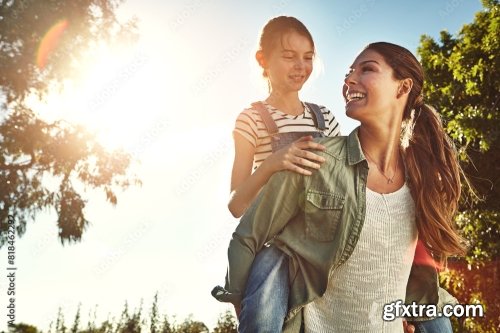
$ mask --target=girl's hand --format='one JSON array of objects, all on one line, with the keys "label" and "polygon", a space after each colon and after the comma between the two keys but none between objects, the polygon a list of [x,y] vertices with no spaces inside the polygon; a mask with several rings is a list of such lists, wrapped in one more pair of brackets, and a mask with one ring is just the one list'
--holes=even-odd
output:
[{"label": "girl's hand", "polygon": [[313,141],[313,137],[311,135],[302,137],[291,144],[280,149],[268,157],[265,162],[271,173],[283,170],[289,170],[305,175],[312,175],[311,171],[306,169],[306,167],[314,169],[319,169],[322,163],[325,162],[325,158],[305,149],[311,149],[323,151],[325,150],[325,146]]},{"label": "girl's hand", "polygon": [[406,320],[403,320],[403,324],[404,330],[405,333],[414,333],[415,331],[415,327],[413,325],[409,324],[408,324]]}]

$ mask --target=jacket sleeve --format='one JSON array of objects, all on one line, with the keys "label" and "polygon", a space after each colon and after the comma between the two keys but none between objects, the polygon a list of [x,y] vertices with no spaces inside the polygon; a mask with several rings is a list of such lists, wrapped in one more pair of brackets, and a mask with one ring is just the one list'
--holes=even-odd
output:
[{"label": "jacket sleeve", "polygon": [[280,232],[295,215],[299,213],[303,206],[304,194],[303,176],[287,171],[277,172],[272,176],[257,198],[241,219],[230,241],[228,252],[228,267],[225,288],[217,287],[211,292],[214,297],[223,302],[230,302],[234,304],[239,304],[243,296],[247,280],[254,258],[264,245]]}]

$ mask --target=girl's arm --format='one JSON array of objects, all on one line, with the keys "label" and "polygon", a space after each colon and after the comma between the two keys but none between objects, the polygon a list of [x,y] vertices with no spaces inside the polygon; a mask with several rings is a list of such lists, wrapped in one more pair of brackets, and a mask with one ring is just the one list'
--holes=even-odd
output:
[{"label": "girl's arm", "polygon": [[273,174],[278,171],[287,169],[303,175],[310,175],[311,172],[303,167],[307,167],[315,169],[319,169],[320,165],[324,162],[324,158],[305,149],[325,150],[324,146],[314,142],[312,136],[306,136],[272,154],[252,173],[252,169],[255,152],[255,148],[251,143],[238,133],[234,133],[235,151],[235,157],[233,165],[231,180],[231,195],[228,207],[233,216],[237,218],[242,216],[245,211],[254,200],[262,188]]},{"label": "girl's arm", "polygon": [[264,163],[252,174],[253,161],[255,153],[255,147],[241,135],[234,133],[235,153],[231,178],[231,193],[228,207],[232,215],[237,218],[242,216],[250,204],[255,198],[259,192],[262,186],[266,184],[271,175],[264,165]]},{"label": "girl's arm", "polygon": [[249,273],[256,254],[261,250],[265,243],[272,239],[283,230],[290,220],[304,208],[304,178],[296,173],[281,172],[273,175],[264,189],[257,197],[252,207],[242,218],[231,238],[228,253],[229,266],[227,271],[225,287],[220,295],[213,295],[219,300],[225,302],[231,302],[238,307],[244,292]]}]

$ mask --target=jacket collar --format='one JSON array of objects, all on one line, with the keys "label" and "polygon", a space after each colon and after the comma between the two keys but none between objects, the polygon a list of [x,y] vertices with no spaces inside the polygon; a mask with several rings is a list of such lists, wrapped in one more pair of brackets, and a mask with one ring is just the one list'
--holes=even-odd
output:
[{"label": "jacket collar", "polygon": [[347,160],[349,165],[353,165],[361,162],[362,161],[366,160],[361,148],[360,143],[358,136],[358,133],[359,127],[357,127],[350,133],[347,139]]}]

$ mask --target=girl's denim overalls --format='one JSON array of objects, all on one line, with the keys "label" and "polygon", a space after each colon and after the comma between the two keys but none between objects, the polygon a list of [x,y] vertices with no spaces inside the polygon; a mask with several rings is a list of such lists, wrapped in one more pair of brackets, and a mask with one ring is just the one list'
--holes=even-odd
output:
[{"label": "girl's denim overalls", "polygon": [[292,143],[303,136],[310,135],[314,137],[324,137],[323,131],[327,129],[324,117],[319,106],[312,103],[305,103],[307,107],[310,110],[317,132],[299,132],[279,133],[278,128],[271,115],[264,104],[261,102],[252,103],[253,108],[258,111],[271,138],[271,144],[273,153],[287,145]]},{"label": "girl's denim overalls", "polygon": [[[288,308],[289,281],[287,256],[274,246],[264,248],[257,254],[248,278],[245,294],[241,303],[241,312],[239,316],[239,323],[238,332],[242,333],[247,332],[281,332],[284,321]],[[310,135],[314,137],[324,137],[323,131],[327,129],[323,115],[318,105],[310,103],[305,103],[311,113],[317,132],[301,132],[279,133],[275,122],[263,102],[252,103],[253,108],[258,111],[271,138],[272,153],[306,135]]]}]

